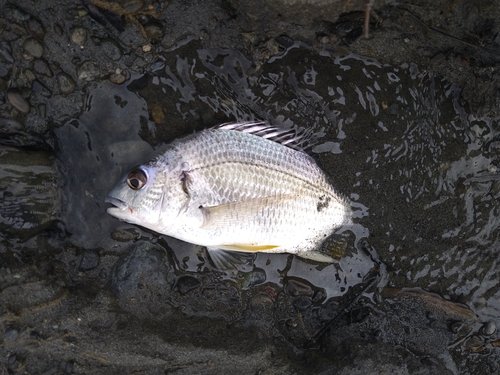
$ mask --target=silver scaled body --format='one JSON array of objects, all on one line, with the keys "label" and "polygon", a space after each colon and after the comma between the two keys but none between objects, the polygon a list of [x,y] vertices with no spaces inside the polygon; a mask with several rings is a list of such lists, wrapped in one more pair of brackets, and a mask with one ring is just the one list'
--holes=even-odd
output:
[{"label": "silver scaled body", "polygon": [[340,226],[350,223],[351,209],[348,200],[335,191],[325,175],[309,155],[274,140],[255,134],[254,127],[243,124],[232,124],[203,131],[174,142],[169,150],[152,161],[139,167],[146,177],[143,186],[137,190],[130,188],[130,174],[124,176],[110,193],[107,200],[116,206],[108,209],[108,213],[120,219],[184,241],[214,249],[253,252],[286,252],[321,261],[330,261],[328,256],[323,257],[316,251],[319,245]]}]

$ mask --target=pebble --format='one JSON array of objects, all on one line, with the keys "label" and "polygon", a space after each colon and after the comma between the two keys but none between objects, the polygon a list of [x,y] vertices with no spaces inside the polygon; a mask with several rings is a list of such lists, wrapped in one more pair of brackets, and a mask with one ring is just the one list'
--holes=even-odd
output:
[{"label": "pebble", "polygon": [[30,105],[29,104],[21,95],[17,90],[9,90],[7,94],[7,99],[10,104],[17,110],[22,113],[28,113],[30,109]]},{"label": "pebble", "polygon": [[122,51],[120,47],[117,42],[111,39],[107,39],[103,41],[102,40],[101,47],[106,56],[110,59],[114,61],[115,61],[119,60],[122,56]]},{"label": "pebble", "polygon": [[182,275],[177,279],[174,287],[179,293],[183,295],[191,291],[200,287],[201,285],[201,281],[196,278],[192,276],[186,275]]},{"label": "pebble", "polygon": [[156,105],[152,105],[151,108],[151,115],[153,119],[156,124],[161,124],[164,122],[165,116],[165,115],[161,106]]},{"label": "pebble", "polygon": [[155,39],[159,40],[163,39],[163,31],[160,25],[156,23],[149,23],[145,25],[144,26],[144,30],[148,39]]},{"label": "pebble", "polygon": [[135,240],[139,238],[140,237],[140,233],[134,228],[116,228],[111,234],[112,239],[119,242],[127,242]]},{"label": "pebble", "polygon": [[24,42],[23,47],[26,53],[31,57],[38,58],[42,57],[44,50],[43,45],[37,40],[33,38],[29,38]]},{"label": "pebble", "polygon": [[65,365],[65,366],[64,370],[66,374],[72,374],[74,369],[74,362],[72,361],[68,361]]},{"label": "pebble", "polygon": [[11,49],[10,44],[4,41],[0,43],[0,76],[3,77],[7,76],[13,64],[14,60],[11,54]]},{"label": "pebble", "polygon": [[302,297],[299,297],[292,302],[292,305],[299,311],[303,312],[307,310],[312,304],[312,302],[310,298],[304,296],[300,296]]},{"label": "pebble", "polygon": [[47,63],[44,60],[40,59],[36,59],[33,64],[33,69],[34,67],[35,72],[46,77],[52,78],[53,74]]},{"label": "pebble", "polygon": [[287,294],[293,297],[303,296],[312,297],[314,294],[314,286],[308,281],[298,277],[287,277],[285,284],[284,289]]},{"label": "pebble", "polygon": [[44,39],[46,33],[44,28],[41,22],[37,19],[33,17],[31,17],[28,22],[28,30],[31,35],[35,38],[40,41]]},{"label": "pebble", "polygon": [[68,95],[74,92],[76,88],[76,84],[72,77],[66,73],[62,72],[64,73],[59,73],[57,76],[57,81],[58,87],[60,91],[63,95]]},{"label": "pebble", "polygon": [[100,74],[99,68],[96,63],[95,63],[91,61],[87,61],[82,64],[78,70],[78,79],[82,80],[83,81],[93,81],[99,78]]},{"label": "pebble", "polygon": [[123,83],[126,79],[126,77],[124,74],[120,73],[113,73],[109,78],[109,80],[113,83],[118,85]]},{"label": "pebble", "polygon": [[29,81],[34,81],[36,78],[35,74],[30,70],[28,69],[27,68],[24,72],[24,74]]},{"label": "pebble", "polygon": [[19,333],[17,329],[9,329],[5,331],[4,336],[5,339],[13,342],[17,340],[19,336]]},{"label": "pebble", "polygon": [[87,37],[87,33],[86,29],[79,27],[73,31],[71,38],[72,41],[79,46],[83,46],[85,44]]},{"label": "pebble", "polygon": [[482,332],[483,334],[488,336],[493,335],[496,331],[496,325],[494,321],[491,320],[485,323],[484,324],[482,328]]},{"label": "pebble", "polygon": [[82,259],[79,266],[79,270],[82,271],[90,271],[98,267],[100,257],[97,251],[91,250],[86,250],[83,255]]},{"label": "pebble", "polygon": [[259,293],[252,297],[250,301],[250,307],[253,309],[271,308],[275,305],[273,300],[268,294],[264,293]]}]

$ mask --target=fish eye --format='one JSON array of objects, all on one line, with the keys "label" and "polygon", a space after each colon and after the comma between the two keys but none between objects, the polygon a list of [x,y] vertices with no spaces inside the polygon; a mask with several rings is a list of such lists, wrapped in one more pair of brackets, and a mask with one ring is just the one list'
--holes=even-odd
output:
[{"label": "fish eye", "polygon": [[127,177],[127,183],[130,188],[134,190],[138,190],[142,188],[146,184],[147,180],[147,176],[143,169],[138,168],[133,170],[132,170]]}]

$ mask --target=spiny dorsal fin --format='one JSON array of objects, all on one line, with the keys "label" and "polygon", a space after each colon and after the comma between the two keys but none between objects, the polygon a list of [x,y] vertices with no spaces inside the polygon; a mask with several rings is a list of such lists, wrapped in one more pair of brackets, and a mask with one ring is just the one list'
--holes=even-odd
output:
[{"label": "spiny dorsal fin", "polygon": [[255,135],[281,144],[296,150],[308,152],[315,146],[318,140],[311,129],[304,129],[296,127],[290,128],[280,127],[271,125],[264,122],[237,122],[235,123],[225,123],[214,127],[214,129],[231,130],[238,131]]}]

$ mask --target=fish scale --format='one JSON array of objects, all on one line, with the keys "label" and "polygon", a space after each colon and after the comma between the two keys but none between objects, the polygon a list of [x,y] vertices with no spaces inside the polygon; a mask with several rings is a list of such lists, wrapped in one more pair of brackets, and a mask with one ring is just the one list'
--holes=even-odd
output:
[{"label": "fish scale", "polygon": [[[304,257],[327,262],[329,257],[317,253],[317,248],[325,238],[342,225],[350,223],[351,215],[350,203],[341,194],[337,193],[324,174],[309,155],[280,143],[287,142],[293,145],[293,140],[282,129],[242,123],[223,126],[199,132],[174,142],[171,148],[151,162],[144,164],[122,178],[109,195],[108,201],[116,205],[107,211],[118,218],[185,241],[215,249],[246,251],[289,252]],[[130,186],[130,178],[137,180]],[[268,128],[275,133],[265,133]],[[136,189],[138,182],[144,185]]]}]

